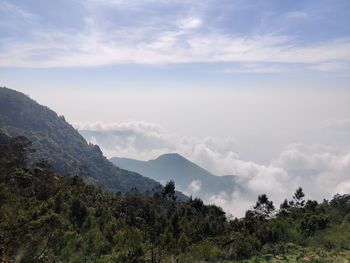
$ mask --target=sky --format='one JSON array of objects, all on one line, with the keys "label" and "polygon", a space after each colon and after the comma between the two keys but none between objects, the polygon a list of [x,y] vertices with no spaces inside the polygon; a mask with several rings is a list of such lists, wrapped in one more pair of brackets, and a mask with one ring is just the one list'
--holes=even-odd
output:
[{"label": "sky", "polygon": [[219,194],[205,201],[221,205],[233,214],[239,214],[252,204],[259,193],[267,192],[276,203],[291,195],[297,186],[303,186],[308,198],[329,198],[336,193],[350,192],[350,4],[347,0],[298,0],[290,1],[268,0],[197,0],[64,0],[56,1],[34,0],[0,0],[0,85],[21,91],[62,115],[78,129],[98,130],[105,135],[104,139],[86,138],[101,146],[105,155],[149,160],[167,152],[178,152],[217,175],[237,175],[245,190]]}]

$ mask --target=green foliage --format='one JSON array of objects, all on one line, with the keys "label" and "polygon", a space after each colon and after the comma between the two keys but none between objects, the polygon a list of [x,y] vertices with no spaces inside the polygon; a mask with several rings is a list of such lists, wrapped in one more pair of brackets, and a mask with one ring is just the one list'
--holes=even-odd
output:
[{"label": "green foliage", "polygon": [[306,196],[305,195],[301,187],[299,187],[296,191],[294,195],[293,194],[294,205],[297,207],[303,207],[305,203],[306,202],[302,199]]},{"label": "green foliage", "polygon": [[258,196],[258,201],[257,201],[255,206],[254,207],[254,211],[253,211],[258,218],[262,220],[264,220],[268,219],[272,216],[275,209],[275,208],[272,201],[269,200],[266,194],[263,194]]},{"label": "green foliage", "polygon": [[0,132],[2,154],[0,160],[0,233],[4,238],[4,249],[6,257],[17,262],[146,262],[151,256],[161,261],[176,257],[181,253],[185,253],[191,245],[207,236],[218,236],[223,233],[226,223],[223,211],[215,206],[207,206],[203,204],[195,209],[190,202],[177,202],[174,197],[175,185],[168,189],[165,195],[146,195],[133,191],[122,195],[118,193],[106,192],[95,186],[86,184],[81,176],[59,177],[47,163],[38,163],[27,165],[19,159],[26,150],[28,144],[24,143],[13,152],[12,144],[20,141],[24,138],[11,138]]},{"label": "green foliage", "polygon": [[249,260],[243,261],[246,263],[262,263],[266,262],[275,263],[282,263],[286,262],[293,263],[341,263],[348,262],[350,258],[350,251],[343,251],[339,252],[333,251],[328,251],[321,248],[308,247],[292,246],[288,246],[288,253],[286,254],[275,255],[271,254],[267,254],[262,256],[258,256],[253,258]]},{"label": "green foliage", "polygon": [[194,245],[190,248],[189,252],[180,256],[180,262],[197,262],[200,260],[207,262],[216,262],[221,261],[219,260],[223,258],[223,251],[216,245],[208,240],[205,240],[201,242]]},{"label": "green foliage", "polygon": [[169,183],[162,193],[144,194],[136,190],[125,193],[108,192],[87,183],[82,176],[59,177],[46,161],[28,165],[24,162],[30,144],[23,138],[10,137],[0,132],[0,237],[0,249],[4,250],[5,258],[17,262],[173,262],[346,262],[350,255],[350,195],[337,195],[330,201],[319,203],[309,200],[303,203],[303,197],[298,189],[293,202],[284,201],[279,211],[275,211],[274,206],[266,195],[260,195],[254,209],[247,211],[245,218],[228,220],[220,207],[205,204],[198,197],[181,203],[174,198],[175,184]]},{"label": "green foliage", "polygon": [[166,183],[162,192],[163,197],[164,197],[175,200],[176,199],[175,192],[175,183],[174,181],[170,181]]}]

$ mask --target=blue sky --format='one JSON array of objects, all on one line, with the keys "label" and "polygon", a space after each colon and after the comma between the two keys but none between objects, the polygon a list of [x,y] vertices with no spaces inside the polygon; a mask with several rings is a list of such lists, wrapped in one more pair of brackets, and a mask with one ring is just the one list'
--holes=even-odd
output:
[{"label": "blue sky", "polygon": [[117,0],[0,0],[0,84],[23,92],[62,115],[77,128],[94,131],[109,139],[107,145],[93,137],[85,139],[100,145],[105,155],[149,160],[167,152],[177,152],[218,175],[235,174],[243,190],[208,197],[207,202],[213,202],[238,215],[254,203],[257,194],[268,193],[278,203],[301,184],[310,198],[329,198],[336,193],[350,193],[350,0]]},{"label": "blue sky", "polygon": [[[349,83],[350,61],[350,2],[345,0],[273,1],[225,0],[221,1],[139,0],[128,1],[116,0],[6,1],[0,0],[0,76],[4,81],[3,85],[19,87],[17,83],[18,76],[30,86],[34,86],[40,81],[45,86],[76,87],[94,88],[97,82],[106,88],[140,88],[144,87],[165,88],[174,86],[187,88],[210,87],[214,85],[222,87],[254,87],[263,86],[272,87],[347,87]],[[43,74],[47,76],[41,80]]]},{"label": "blue sky", "polygon": [[[123,122],[131,119],[160,124],[178,134],[228,136],[238,137],[243,145],[251,144],[263,128],[267,131],[273,127],[289,127],[274,154],[286,144],[303,139],[295,135],[308,128],[317,120],[320,127],[326,122],[350,118],[346,101],[350,99],[350,2],[346,0],[295,0],[291,1],[267,0],[202,0],[71,0],[49,1],[44,0],[10,1],[0,0],[0,85],[23,91],[64,115],[72,122]],[[189,105],[202,105],[212,111],[206,116],[201,116]],[[118,99],[118,95],[123,97],[123,110],[118,105],[105,107],[110,97]],[[222,129],[230,120],[222,116],[229,112],[234,118],[231,123],[236,123],[240,128],[232,126]],[[295,111],[294,105],[306,111],[314,107],[312,114],[288,114]],[[269,160],[274,156],[265,150],[260,153],[258,160]],[[285,113],[292,121],[278,117],[274,116],[275,112]],[[217,129],[206,125],[215,121],[209,116],[215,116]],[[225,102],[225,97],[233,99],[238,107]],[[134,104],[134,97],[149,98],[138,102],[138,106]],[[246,110],[247,98],[256,103]],[[195,125],[182,125],[198,119],[203,120]],[[92,95],[100,100],[93,103],[86,98]],[[187,112],[181,115],[182,105],[188,103]],[[254,151],[250,150],[246,158],[256,158]],[[207,101],[207,96],[217,98],[211,102]],[[226,105],[226,112],[220,111],[221,105]],[[174,105],[173,93],[179,98]],[[85,109],[85,103],[89,103],[90,111]],[[265,110],[269,117],[260,116]],[[67,97],[71,98],[71,104],[67,105]],[[234,115],[233,110],[244,113]],[[173,105],[171,109],[163,110],[169,105]],[[324,98],[332,98],[328,104]],[[266,101],[274,101],[269,105],[265,105]],[[261,148],[266,147],[261,139]],[[249,125],[244,121],[249,117]],[[304,96],[311,100],[303,100]]]}]

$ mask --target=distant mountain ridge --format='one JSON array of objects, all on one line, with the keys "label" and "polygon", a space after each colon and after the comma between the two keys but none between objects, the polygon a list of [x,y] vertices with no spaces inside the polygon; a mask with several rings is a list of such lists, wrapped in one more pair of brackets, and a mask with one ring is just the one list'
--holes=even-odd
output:
[{"label": "distant mountain ridge", "polygon": [[235,176],[217,176],[213,174],[182,156],[176,153],[167,153],[169,154],[164,154],[153,160],[145,161],[123,158],[114,157],[110,159],[111,162],[122,168],[134,171],[158,181],[162,182],[172,180],[174,180],[178,189],[189,194],[191,193],[196,196],[206,199],[213,194],[218,194],[222,192],[230,193],[238,186],[235,182]]},{"label": "distant mountain ridge", "polygon": [[46,107],[41,105],[22,93],[6,88],[0,88],[0,128],[6,133],[11,136],[23,135],[29,138],[33,143],[33,147],[37,151],[30,156],[31,161],[36,161],[44,159],[53,165],[53,167],[60,175],[69,175],[82,174],[91,181],[106,188],[111,190],[128,191],[132,188],[136,188],[141,192],[154,189],[161,189],[161,185],[152,179],[144,177],[137,173],[118,168],[105,158],[97,145],[88,144],[84,138],[70,124],[66,122],[63,116],[59,116],[53,111]]}]

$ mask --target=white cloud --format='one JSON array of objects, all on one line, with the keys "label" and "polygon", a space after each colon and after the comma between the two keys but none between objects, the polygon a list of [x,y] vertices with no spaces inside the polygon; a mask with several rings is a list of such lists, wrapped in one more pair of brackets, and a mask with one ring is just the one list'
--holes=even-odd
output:
[{"label": "white cloud", "polygon": [[[285,40],[280,36],[241,37],[212,34],[202,35],[198,34],[190,35],[184,35],[178,31],[151,32],[150,39],[135,41],[118,32],[106,35],[102,32],[95,31],[91,32],[86,31],[75,34],[58,32],[43,32],[34,34],[34,40],[29,43],[11,40],[3,40],[2,54],[0,58],[0,67],[87,67],[103,65],[132,63],[141,64],[161,64],[207,62],[267,62],[290,63],[318,63],[330,60],[343,60],[350,61],[350,41],[346,39],[323,43],[311,46],[292,46],[294,42]],[[268,72],[274,72],[282,70],[276,67],[264,68],[251,65],[242,69],[243,71]],[[135,38],[142,38],[136,34]]]},{"label": "white cloud", "polygon": [[[132,63],[130,64],[153,64],[157,65],[174,63],[227,62],[244,63],[241,72],[280,72],[283,68],[275,66],[260,66],[259,63],[267,63],[304,64],[318,70],[339,70],[339,63],[350,64],[350,42],[349,38],[334,39],[317,43],[307,44],[300,44],[292,37],[284,35],[273,34],[239,35],[224,33],[207,24],[197,15],[190,16],[182,14],[175,18],[166,16],[162,17],[153,16],[138,23],[131,19],[129,23],[116,24],[113,19],[96,10],[102,6],[112,6],[129,8],[139,10],[140,5],[151,4],[155,1],[133,1],[129,3],[125,1],[113,1],[109,0],[99,1],[91,0],[85,3],[90,7],[82,19],[85,23],[82,29],[74,29],[58,31],[51,28],[47,30],[33,26],[29,32],[32,38],[21,38],[1,39],[0,67],[29,67],[40,68],[63,67],[90,67],[104,65]],[[174,4],[173,2],[163,0],[163,4]],[[16,10],[24,15],[28,15],[22,10]],[[192,30],[200,27],[205,30]]]},{"label": "white cloud", "polygon": [[289,70],[291,69],[287,69],[285,65],[267,65],[263,63],[258,63],[250,64],[252,63],[249,63],[245,64],[241,64],[238,66],[229,68],[223,71],[226,73],[283,73],[291,71]]},{"label": "white cloud", "polygon": [[158,157],[161,154],[172,151],[174,147],[171,136],[166,134],[159,125],[152,123],[137,121],[127,121],[129,122],[117,123],[110,123],[106,124],[102,122],[88,123],[75,123],[74,125],[83,135],[87,141],[97,144],[103,149],[104,153],[107,157],[125,157],[141,159],[146,159]]},{"label": "white cloud", "polygon": [[191,193],[193,194],[197,192],[201,189],[201,181],[199,180],[195,180],[193,181],[189,184],[188,188],[190,192]]},{"label": "white cloud", "polygon": [[211,204],[215,204],[222,207],[224,211],[228,213],[228,215],[231,215],[235,217],[243,217],[248,208],[249,209],[252,208],[255,202],[255,198],[249,198],[246,196],[241,196],[243,195],[239,191],[235,191],[230,194],[228,194],[225,192],[219,193],[221,194],[211,195],[207,201],[207,202]]},{"label": "white cloud", "polygon": [[[192,137],[177,137],[166,133],[159,125],[150,123],[133,121],[119,124],[105,124],[99,123],[79,125],[80,128],[101,132],[108,137],[107,144],[102,144],[98,137],[93,137],[96,143],[100,144],[103,152],[110,151],[110,145],[114,146],[113,153],[121,157],[130,157],[138,159],[152,159],[163,153],[172,152],[177,152],[199,165],[217,175],[235,175],[235,180],[239,185],[231,192],[224,192],[217,194],[208,193],[203,199],[208,203],[215,203],[236,216],[242,216],[245,210],[253,206],[257,196],[262,193],[266,193],[275,203],[277,207],[285,198],[290,198],[297,187],[302,186],[308,198],[314,198],[320,200],[324,198],[330,198],[337,193],[345,193],[349,191],[350,153],[340,154],[332,153],[328,146],[318,145],[290,144],[281,152],[277,158],[267,164],[260,164],[242,159],[235,151],[236,145],[236,140],[230,137],[226,138],[209,137],[201,139]],[[202,188],[200,180],[194,180],[187,188],[189,194],[194,194]],[[110,140],[111,133],[118,139]]]},{"label": "white cloud", "polygon": [[211,195],[209,198],[209,203],[215,204],[224,208],[226,207],[228,202],[230,199],[227,193],[225,192],[220,192],[222,193]]},{"label": "white cloud", "polygon": [[[242,216],[245,210],[252,206],[257,195],[265,192],[277,205],[282,202],[284,198],[290,198],[295,189],[299,186],[302,186],[308,197],[319,200],[331,198],[334,194],[339,193],[343,194],[349,192],[349,183],[348,176],[350,172],[350,154],[338,155],[333,155],[327,152],[319,152],[311,154],[302,152],[298,149],[289,149],[282,152],[277,160],[273,161],[270,165],[262,165],[247,161],[244,161],[236,157],[227,159],[227,155],[216,156],[216,159],[211,161],[220,169],[226,167],[232,171],[231,174],[236,174],[236,180],[241,188],[239,198],[231,193],[223,193],[219,195],[214,195],[208,200],[222,206],[234,215]],[[200,164],[205,167],[206,161]],[[211,167],[216,166],[211,163]]]},{"label": "white cloud", "polygon": [[187,17],[189,18],[182,19],[177,23],[179,28],[182,29],[194,29],[200,27],[202,23],[202,20],[198,18],[194,17]]},{"label": "white cloud", "polygon": [[83,123],[75,123],[73,124],[77,129],[82,130],[107,131],[132,131],[135,133],[145,133],[155,135],[159,135],[160,137],[161,129],[162,129],[160,125],[153,123],[146,122],[142,121],[126,121],[128,122],[118,123],[109,123],[97,122],[89,123],[91,122]]},{"label": "white cloud", "polygon": [[[173,4],[178,2],[181,3],[184,1],[180,0],[134,0],[130,1],[120,0],[84,0],[80,2],[86,6],[90,6],[92,5],[93,7],[106,6],[110,8],[111,7],[125,8],[129,9],[132,7],[138,7],[147,5],[155,3],[158,4]],[[188,0],[187,3],[193,2]]]},{"label": "white cloud", "polygon": [[[0,14],[7,16],[20,17],[20,18],[31,19],[36,19],[37,17],[33,14],[26,10],[16,5],[9,2],[3,1],[1,1],[0,4]],[[3,20],[2,18],[0,23],[2,23],[7,22]]]}]

